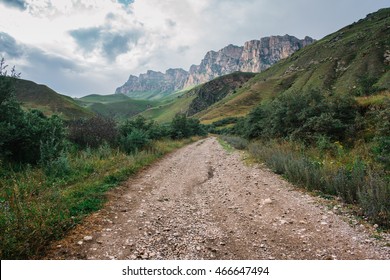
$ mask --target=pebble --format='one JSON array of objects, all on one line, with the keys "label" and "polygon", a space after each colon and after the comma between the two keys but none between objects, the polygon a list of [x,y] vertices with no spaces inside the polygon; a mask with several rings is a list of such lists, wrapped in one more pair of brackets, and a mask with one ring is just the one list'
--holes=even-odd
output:
[{"label": "pebble", "polygon": [[269,198],[268,198],[264,200],[263,203],[264,204],[272,204],[272,200]]},{"label": "pebble", "polygon": [[82,239],[84,239],[84,241],[89,241],[93,240],[93,237],[91,236],[86,236]]}]

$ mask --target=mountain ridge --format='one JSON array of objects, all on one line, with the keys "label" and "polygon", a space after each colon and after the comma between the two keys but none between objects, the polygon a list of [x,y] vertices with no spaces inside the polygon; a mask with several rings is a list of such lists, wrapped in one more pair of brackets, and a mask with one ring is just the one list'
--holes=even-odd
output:
[{"label": "mountain ridge", "polygon": [[236,46],[231,44],[217,51],[208,51],[199,65],[192,65],[188,71],[179,68],[173,69],[168,69],[165,73],[149,70],[145,73],[138,76],[131,75],[126,83],[116,89],[115,94],[125,94],[131,97],[141,99],[156,99],[164,96],[170,93],[192,87],[212,80],[212,79],[238,71],[245,72],[260,72],[268,68],[279,60],[286,58],[296,51],[316,41],[308,36],[301,40],[295,37],[287,34],[283,36],[273,36],[261,38],[260,40],[253,40],[245,42],[244,46]]},{"label": "mountain ridge", "polygon": [[329,94],[350,95],[359,100],[363,99],[367,103],[380,101],[390,90],[390,8],[386,8],[370,14],[365,18],[344,27],[337,31],[330,34],[310,45],[296,52],[284,60],[277,63],[270,68],[258,74],[244,85],[233,98],[225,98],[212,106],[194,115],[204,123],[212,123],[225,118],[243,116],[247,114],[258,105],[284,92],[304,92],[313,89]]}]

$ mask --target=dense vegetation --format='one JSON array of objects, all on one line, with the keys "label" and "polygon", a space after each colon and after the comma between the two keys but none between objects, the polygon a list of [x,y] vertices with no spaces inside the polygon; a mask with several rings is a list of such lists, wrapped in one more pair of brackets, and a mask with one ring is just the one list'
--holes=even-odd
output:
[{"label": "dense vegetation", "polygon": [[148,121],[142,117],[120,123],[100,117],[65,121],[55,115],[48,117],[38,110],[25,111],[16,100],[14,91],[18,76],[13,72],[7,75],[5,61],[2,60],[0,70],[0,231],[0,259],[30,258],[44,252],[45,247],[50,240],[59,238],[86,215],[100,208],[105,203],[105,193],[139,170],[164,154],[189,142],[189,137],[196,135],[205,135],[204,129],[197,120],[187,118],[183,115],[177,115],[170,124],[160,125],[152,121]]},{"label": "dense vegetation", "polygon": [[310,190],[317,190],[323,193],[340,197],[346,202],[359,205],[363,214],[384,227],[390,227],[390,99],[383,99],[378,105],[366,107],[362,106],[351,96],[337,94],[321,93],[318,89],[299,92],[285,92],[271,100],[263,103],[256,108],[245,118],[239,119],[236,125],[227,131],[238,136],[224,138],[234,146],[241,149],[247,147],[252,155],[259,160],[265,162],[277,173],[282,174],[291,181]]}]

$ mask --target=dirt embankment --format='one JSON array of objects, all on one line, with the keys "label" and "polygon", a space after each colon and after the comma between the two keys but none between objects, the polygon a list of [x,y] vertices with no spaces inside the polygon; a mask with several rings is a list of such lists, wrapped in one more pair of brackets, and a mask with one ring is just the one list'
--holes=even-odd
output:
[{"label": "dirt embankment", "polygon": [[247,166],[241,161],[239,153],[227,153],[219,144],[215,138],[207,138],[174,152],[110,194],[110,201],[104,209],[88,217],[84,223],[72,231],[65,239],[53,244],[47,258],[52,259],[390,259],[390,249],[386,244],[388,236],[384,236],[384,240],[378,240],[372,237],[372,228],[358,223],[342,215],[334,214],[341,210],[337,206],[330,208],[319,199],[297,190],[279,176],[260,166]]}]

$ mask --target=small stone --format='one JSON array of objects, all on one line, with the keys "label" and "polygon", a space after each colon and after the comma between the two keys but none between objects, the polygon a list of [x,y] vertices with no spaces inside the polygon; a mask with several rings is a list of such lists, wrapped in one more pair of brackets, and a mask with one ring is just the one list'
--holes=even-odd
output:
[{"label": "small stone", "polygon": [[285,220],[280,220],[280,224],[283,225],[289,223]]},{"label": "small stone", "polygon": [[86,236],[82,239],[84,239],[84,241],[89,241],[93,240],[93,237],[91,236]]},{"label": "small stone", "polygon": [[327,225],[328,223],[323,221],[322,223],[321,221],[321,225]]},{"label": "small stone", "polygon": [[201,247],[200,246],[196,246],[196,250],[199,251],[201,250]]},{"label": "small stone", "polygon": [[83,243],[83,241],[78,241],[77,243],[78,245],[82,245]]},{"label": "small stone", "polygon": [[264,204],[272,204],[272,200],[269,198],[268,198],[264,200],[263,203]]}]

